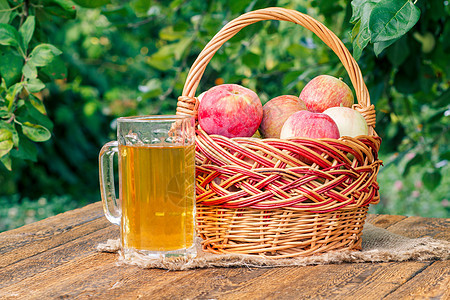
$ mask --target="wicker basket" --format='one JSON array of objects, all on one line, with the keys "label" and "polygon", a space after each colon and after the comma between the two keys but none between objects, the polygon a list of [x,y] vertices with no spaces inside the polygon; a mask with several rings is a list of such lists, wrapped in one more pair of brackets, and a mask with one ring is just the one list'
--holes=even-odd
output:
[{"label": "wicker basket", "polygon": [[272,258],[306,256],[333,250],[357,250],[361,248],[361,233],[369,205],[379,203],[378,185],[376,179],[381,162],[377,155],[381,141],[374,130],[375,120],[374,106],[370,104],[369,95],[360,70],[356,62],[340,40],[322,24],[309,16],[293,10],[278,8],[267,8],[243,14],[223,27],[204,48],[191,68],[177,106],[177,114],[197,115],[198,101],[194,94],[207,65],[216,51],[242,28],[261,20],[278,20],[289,21],[303,26],[313,32],[335,52],[345,67],[355,90],[358,103],[352,107],[362,113],[369,126],[369,135],[356,138],[323,139],[296,138],[286,140],[278,139],[232,138],[206,134],[202,129],[197,130],[196,155],[197,230],[202,239],[203,250],[215,253],[231,253],[252,254]]}]

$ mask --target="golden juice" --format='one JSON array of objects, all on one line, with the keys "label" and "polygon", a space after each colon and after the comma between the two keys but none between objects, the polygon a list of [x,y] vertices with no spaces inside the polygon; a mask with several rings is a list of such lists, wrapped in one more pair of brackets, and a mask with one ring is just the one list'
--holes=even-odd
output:
[{"label": "golden juice", "polygon": [[135,145],[127,146],[119,145],[119,169],[121,173],[120,188],[120,196],[122,208],[122,245],[126,248],[134,248],[139,250],[162,251],[168,251],[192,247],[194,234],[194,224],[193,220],[195,196],[194,161],[195,150],[193,145],[189,146],[151,145],[147,146]]}]

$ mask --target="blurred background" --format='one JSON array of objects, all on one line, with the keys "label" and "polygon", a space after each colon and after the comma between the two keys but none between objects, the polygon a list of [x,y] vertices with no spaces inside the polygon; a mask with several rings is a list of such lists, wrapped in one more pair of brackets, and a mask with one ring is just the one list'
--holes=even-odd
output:
[{"label": "blurred background", "polygon": [[[450,107],[449,79],[450,69],[450,7],[448,1],[436,0],[409,2],[413,9],[419,9],[420,17],[412,23],[398,28],[397,35],[386,41],[378,42],[365,36],[370,28],[367,15],[376,1],[345,1],[259,0],[159,1],[79,0],[75,1],[49,0],[0,0],[0,188],[0,232],[100,200],[98,178],[98,153],[103,144],[115,138],[115,119],[120,116],[159,114],[173,114],[189,68],[206,43],[229,21],[247,11],[272,6],[291,8],[307,14],[322,22],[340,38],[357,59],[377,112],[376,130],[383,140],[380,155],[384,163],[378,178],[381,189],[381,203],[370,208],[371,213],[414,215],[429,217],[450,217],[450,156],[449,141]],[[331,50],[310,32],[300,26],[287,22],[272,21],[257,23],[245,28],[222,47],[209,63],[196,95],[216,84],[237,83],[254,90],[263,102],[282,94],[298,95],[306,83],[317,75],[327,74],[342,78],[350,84],[344,68]]]}]

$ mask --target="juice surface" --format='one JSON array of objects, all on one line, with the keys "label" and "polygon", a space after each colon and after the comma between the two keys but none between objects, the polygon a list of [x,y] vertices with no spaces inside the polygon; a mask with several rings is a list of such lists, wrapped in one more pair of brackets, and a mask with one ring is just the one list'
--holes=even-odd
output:
[{"label": "juice surface", "polygon": [[193,217],[195,196],[194,185],[194,154],[194,145],[188,146],[126,146],[120,145],[119,150],[119,169],[121,173],[120,188],[120,196],[122,208],[122,241],[125,248],[134,248],[139,250],[162,251],[168,251],[191,247],[193,245],[194,227]]}]

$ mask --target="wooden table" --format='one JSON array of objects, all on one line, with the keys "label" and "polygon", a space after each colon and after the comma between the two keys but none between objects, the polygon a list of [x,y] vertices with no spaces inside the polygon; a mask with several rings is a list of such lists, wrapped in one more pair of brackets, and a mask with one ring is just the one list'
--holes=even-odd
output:
[{"label": "wooden table", "polygon": [[[97,244],[111,238],[118,238],[118,227],[110,224],[105,218],[100,203],[94,203],[83,208],[71,211],[0,234],[0,299],[50,299],[59,298],[132,299],[136,298],[169,299],[300,299],[308,298],[323,299],[431,299],[450,299],[450,261],[367,263],[271,268],[217,268],[170,272],[158,269],[143,269],[133,266],[117,266],[117,254],[96,252]],[[384,215],[369,215],[370,223],[408,237],[428,236],[450,241],[450,219],[441,219]]]}]

